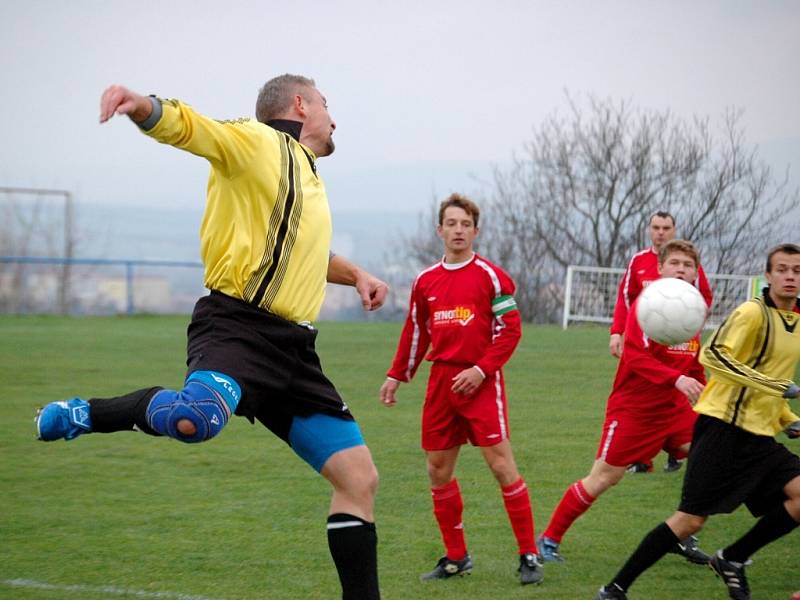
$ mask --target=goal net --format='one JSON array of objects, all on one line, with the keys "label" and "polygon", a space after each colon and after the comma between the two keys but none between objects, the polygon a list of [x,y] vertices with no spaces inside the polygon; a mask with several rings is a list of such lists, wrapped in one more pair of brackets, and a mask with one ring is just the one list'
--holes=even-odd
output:
[{"label": "goal net", "polygon": [[[620,280],[625,270],[621,268],[591,267],[570,265],[567,270],[564,293],[564,303],[562,326],[565,330],[570,324],[581,322],[611,323]],[[751,297],[756,292],[758,277],[737,275],[710,274],[706,273],[713,295],[713,301],[710,314],[705,325],[705,329],[714,329],[737,306]]]}]

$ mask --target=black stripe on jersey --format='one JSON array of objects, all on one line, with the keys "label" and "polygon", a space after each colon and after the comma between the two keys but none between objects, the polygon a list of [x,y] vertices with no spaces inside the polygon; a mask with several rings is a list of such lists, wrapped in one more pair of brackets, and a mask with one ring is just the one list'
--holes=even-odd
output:
[{"label": "black stripe on jersey", "polygon": [[253,304],[258,305],[256,292],[266,273],[273,263],[273,250],[276,246],[276,241],[280,228],[280,223],[283,216],[289,190],[290,178],[289,159],[291,151],[286,137],[279,145],[281,158],[280,167],[280,178],[274,205],[270,215],[267,227],[264,253],[258,267],[246,284],[244,291],[244,299]]},{"label": "black stripe on jersey", "polygon": [[274,301],[285,277],[294,244],[296,240],[303,207],[303,192],[301,182],[301,170],[298,164],[293,172],[294,184],[294,200],[291,206],[287,205],[284,216],[288,226],[285,231],[285,238],[283,242],[283,247],[277,267],[268,284],[264,293],[261,305],[268,309]]},{"label": "black stripe on jersey", "polygon": [[[252,304],[262,305],[266,291],[273,278],[281,260],[283,245],[289,229],[289,224],[295,202],[295,191],[296,177],[294,160],[294,156],[289,145],[288,136],[284,135],[284,142],[287,146],[288,154],[288,188],[283,208],[283,216],[277,230],[277,235],[272,250],[271,262],[252,300]],[[268,303],[265,308],[269,307]]]},{"label": "black stripe on jersey", "polygon": [[[755,369],[760,363],[766,352],[769,343],[771,330],[771,322],[768,308],[764,304],[760,304],[765,325],[764,334],[764,339],[759,353],[751,368]],[[735,426],[747,387],[743,387],[736,402],[731,423]]]}]

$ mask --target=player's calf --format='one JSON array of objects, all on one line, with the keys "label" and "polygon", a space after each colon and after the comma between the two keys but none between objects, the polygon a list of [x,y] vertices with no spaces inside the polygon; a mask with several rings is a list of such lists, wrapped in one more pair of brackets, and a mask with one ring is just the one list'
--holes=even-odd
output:
[{"label": "player's calf", "polygon": [[232,377],[213,371],[195,371],[189,375],[182,391],[160,390],[151,399],[146,410],[147,424],[158,434],[174,438],[187,443],[193,443],[205,441],[217,435],[226,424],[235,410],[241,396],[240,386]]}]

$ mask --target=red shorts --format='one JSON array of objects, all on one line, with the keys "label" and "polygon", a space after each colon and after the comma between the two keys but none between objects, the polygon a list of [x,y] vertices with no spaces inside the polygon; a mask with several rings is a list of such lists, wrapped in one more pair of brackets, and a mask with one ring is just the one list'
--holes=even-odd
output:
[{"label": "red shorts", "polygon": [[443,450],[462,445],[468,440],[474,446],[491,446],[509,438],[506,397],[503,377],[501,370],[486,378],[476,391],[470,396],[451,392],[452,378],[469,366],[438,363],[432,363],[422,415],[421,441],[422,449],[430,451]]},{"label": "red shorts", "polygon": [[656,414],[638,415],[617,412],[607,413],[603,431],[596,457],[613,466],[626,466],[639,462],[649,463],[661,450],[665,450],[677,458],[684,458],[686,454],[677,449],[681,446],[691,442],[695,422],[698,416],[687,401],[679,404],[671,411]]}]

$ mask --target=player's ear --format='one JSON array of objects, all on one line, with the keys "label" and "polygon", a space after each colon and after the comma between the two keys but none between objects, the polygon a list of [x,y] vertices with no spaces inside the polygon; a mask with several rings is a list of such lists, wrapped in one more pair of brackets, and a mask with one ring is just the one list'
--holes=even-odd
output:
[{"label": "player's ear", "polygon": [[293,98],[292,108],[299,116],[306,117],[306,102],[302,95],[296,94]]}]

